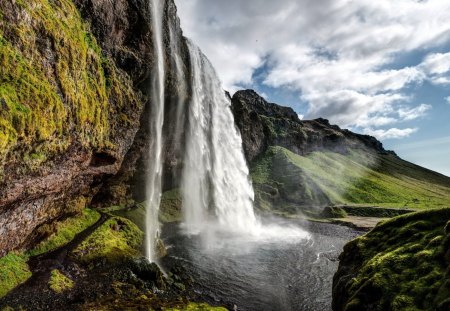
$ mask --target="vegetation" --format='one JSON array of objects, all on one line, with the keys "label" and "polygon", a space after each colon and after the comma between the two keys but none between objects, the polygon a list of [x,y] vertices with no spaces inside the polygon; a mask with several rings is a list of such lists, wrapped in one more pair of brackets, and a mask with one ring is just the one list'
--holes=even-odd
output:
[{"label": "vegetation", "polygon": [[4,159],[8,156],[26,164],[30,170],[34,170],[53,155],[66,149],[76,134],[80,144],[97,148],[111,148],[111,131],[113,121],[110,114],[119,112],[126,103],[132,105],[138,102],[131,88],[130,80],[116,68],[111,60],[103,55],[99,46],[71,0],[52,1],[48,0],[18,0],[9,6],[0,5],[0,10],[14,10],[0,15],[0,170]]},{"label": "vegetation", "polygon": [[58,270],[56,269],[51,271],[51,274],[49,282],[49,286],[53,291],[57,293],[61,293],[67,290],[69,290],[73,288],[74,284],[74,282]]},{"label": "vegetation", "polygon": [[398,207],[420,208],[433,207],[450,207],[450,179],[444,176],[419,167],[391,155],[372,154],[364,151],[353,151],[345,155],[332,152],[314,152],[306,156],[297,155],[281,147],[270,147],[268,151],[253,163],[251,170],[253,182],[257,193],[257,202],[262,209],[283,209],[287,206],[294,213],[299,206],[320,206],[336,204],[356,205],[360,204],[389,207]]},{"label": "vegetation", "polygon": [[182,307],[174,308],[165,308],[162,310],[169,311],[227,311],[227,309],[222,307],[213,307],[207,304],[203,303],[192,303],[192,302],[187,305]]},{"label": "vegetation", "polygon": [[448,253],[450,245],[450,209],[446,208],[414,213],[394,218],[379,225],[371,232],[347,244],[341,257],[341,264],[357,265],[352,270],[357,271],[357,275],[344,284],[337,285],[344,286],[348,297],[344,310],[365,310],[369,305],[374,306],[373,310],[447,310],[450,306],[450,258]]},{"label": "vegetation", "polygon": [[335,206],[329,206],[331,207],[327,207],[322,211],[321,216],[325,218],[344,218],[348,215],[346,211],[343,208]]},{"label": "vegetation", "polygon": [[140,253],[142,246],[144,234],[134,223],[129,220],[124,218],[114,217],[107,221],[101,226],[88,238],[84,241],[72,252],[71,256],[79,262],[88,263],[100,260],[106,260],[111,263],[118,262],[128,257],[132,257],[136,256]]},{"label": "vegetation", "polygon": [[27,280],[32,274],[27,264],[27,257],[22,254],[12,252],[5,256],[0,259],[0,298],[6,295],[10,291],[19,285]]},{"label": "vegetation", "polygon": [[78,216],[58,222],[53,226],[45,226],[40,230],[52,230],[52,233],[42,241],[32,250],[25,252],[10,252],[7,256],[0,258],[0,297],[4,296],[8,292],[27,280],[32,274],[27,263],[30,257],[45,253],[67,244],[79,233],[83,231],[95,223],[100,217],[99,213],[89,209],[86,209]]},{"label": "vegetation", "polygon": [[94,224],[98,221],[100,217],[99,213],[93,210],[89,209],[84,209],[82,213],[78,216],[71,218],[66,219],[65,221],[59,222],[55,225],[54,232],[49,237],[42,241],[32,250],[27,253],[29,256],[33,256],[45,253],[58,248],[64,245],[73,240],[76,235]]},{"label": "vegetation", "polygon": [[178,188],[173,190],[167,191],[162,194],[161,203],[160,207],[159,220],[164,223],[168,223],[181,221],[182,217],[182,213],[181,209],[182,203],[181,195]]}]

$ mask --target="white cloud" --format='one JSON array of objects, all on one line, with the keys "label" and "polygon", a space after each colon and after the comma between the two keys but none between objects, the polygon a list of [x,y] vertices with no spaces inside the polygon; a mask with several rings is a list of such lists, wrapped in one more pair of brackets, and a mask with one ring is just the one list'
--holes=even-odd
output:
[{"label": "white cloud", "polygon": [[450,96],[445,98],[448,105],[449,103],[450,105]]},{"label": "white cloud", "polygon": [[420,66],[421,67],[422,67],[425,72],[429,74],[443,74],[449,71],[450,71],[450,53],[436,53],[432,54],[429,54],[424,60]]},{"label": "white cloud", "polygon": [[417,50],[430,50],[450,41],[450,1],[434,0],[423,1],[411,0],[357,0],[276,0],[176,0],[185,34],[193,39],[199,45],[215,66],[226,88],[234,91],[241,83],[251,87],[254,71],[264,65],[264,82],[267,86],[288,88],[301,93],[302,99],[310,105],[304,118],[324,117],[339,125],[370,129],[422,117],[430,108],[426,105],[411,108],[411,97],[404,94],[407,86],[427,81],[436,84],[449,84],[450,53],[431,53],[411,66],[392,67],[393,62],[404,54]]},{"label": "white cloud", "polygon": [[387,130],[383,130],[381,129],[375,130],[368,128],[364,130],[365,134],[374,136],[378,139],[382,140],[391,139],[398,139],[407,137],[414,133],[418,131],[418,129],[416,128],[407,128],[403,129],[393,128]]},{"label": "white cloud", "polygon": [[421,104],[420,106],[412,108],[400,108],[398,111],[400,118],[407,121],[416,119],[424,116],[432,107],[431,105],[425,104]]}]

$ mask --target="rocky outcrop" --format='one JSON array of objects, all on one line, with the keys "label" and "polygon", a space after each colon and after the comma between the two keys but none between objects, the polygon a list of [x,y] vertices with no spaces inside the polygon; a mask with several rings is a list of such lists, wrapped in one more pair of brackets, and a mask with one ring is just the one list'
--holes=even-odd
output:
[{"label": "rocky outcrop", "polygon": [[450,306],[450,208],[410,214],[401,216],[380,224],[369,233],[349,243],[344,247],[344,251],[340,256],[339,268],[333,279],[333,311],[349,310],[449,310]]},{"label": "rocky outcrop", "polygon": [[[0,256],[11,250],[32,245],[40,226],[79,212],[99,193],[98,200],[121,201],[143,194],[146,157],[148,153],[148,117],[152,106],[149,88],[154,59],[149,1],[135,0],[106,1],[102,0],[66,0],[55,2],[41,0],[0,2],[0,108]],[[185,108],[184,101],[188,96],[188,87],[177,80],[179,70],[188,75],[189,61],[173,1],[167,1],[165,9],[165,34],[167,75],[166,82],[168,91],[166,112],[172,120]],[[180,150],[174,134],[176,122],[165,125],[167,183],[173,183],[171,175],[180,166],[177,160]],[[141,185],[133,194],[130,185]]]},{"label": "rocky outcrop", "polygon": [[305,155],[314,151],[331,151],[345,154],[348,150],[356,148],[363,149],[369,149],[374,152],[385,154],[394,152],[385,150],[380,142],[373,137],[366,135],[361,135],[342,129],[335,125],[330,125],[329,120],[321,119],[302,121],[291,107],[284,107],[268,102],[252,90],[245,90],[236,92],[232,98],[232,106],[236,122],[242,134],[244,150],[248,161],[252,162],[257,156],[265,152],[269,146],[281,146],[297,154]]}]

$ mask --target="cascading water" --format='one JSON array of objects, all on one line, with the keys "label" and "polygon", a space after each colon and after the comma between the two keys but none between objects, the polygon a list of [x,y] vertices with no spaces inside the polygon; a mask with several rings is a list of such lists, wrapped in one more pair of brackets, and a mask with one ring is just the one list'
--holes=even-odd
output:
[{"label": "cascading water", "polygon": [[189,129],[187,134],[184,167],[181,186],[185,216],[185,222],[188,232],[195,233],[202,230],[208,223],[208,212],[211,207],[214,211],[220,225],[232,231],[245,231],[254,230],[258,225],[253,209],[252,203],[254,195],[252,187],[248,177],[249,173],[242,149],[242,140],[234,124],[234,119],[230,107],[230,102],[224,91],[212,65],[197,47],[189,40],[188,45],[190,53],[192,76],[192,97],[189,108]]},{"label": "cascading water", "polygon": [[235,126],[234,119],[231,109],[231,101],[226,95],[211,63],[193,43],[188,41],[190,55],[192,96],[189,105],[188,128],[184,158],[184,166],[182,174],[181,189],[185,221],[184,226],[189,234],[197,234],[203,232],[209,237],[217,231],[232,233],[242,233],[241,238],[249,237],[267,239],[278,239],[296,241],[306,238],[310,235],[300,228],[291,228],[272,225],[262,225],[255,215],[253,208],[254,193],[249,177],[249,170],[243,153],[241,136]]},{"label": "cascading water", "polygon": [[[191,234],[220,230],[222,232],[243,233],[247,236],[268,237],[276,236],[302,238],[308,235],[302,230],[263,226],[256,217],[253,210],[254,193],[249,177],[249,172],[242,148],[242,140],[234,122],[230,100],[226,95],[211,63],[191,41],[187,42],[190,58],[191,76],[188,80],[182,67],[181,51],[172,29],[169,24],[169,46],[172,57],[171,65],[176,73],[176,79],[179,93],[187,95],[188,83],[191,94],[187,116],[184,109],[185,97],[179,97],[176,109],[175,124],[173,136],[173,143],[179,155],[184,151],[183,168],[180,185],[186,229]],[[163,41],[163,19],[165,0],[151,0],[151,5],[156,65],[153,72],[153,78],[150,92],[152,99],[150,122],[150,145],[147,182],[146,231],[146,256],[151,261],[155,261],[155,250],[160,228],[158,217],[162,188],[163,152],[163,133],[165,109],[165,57]]]},{"label": "cascading water", "polygon": [[164,0],[151,0],[151,8],[153,25],[154,47],[156,63],[152,76],[153,78],[150,92],[152,100],[150,122],[150,130],[151,136],[150,141],[148,170],[146,190],[147,203],[146,206],[146,255],[149,261],[155,261],[155,252],[156,244],[159,234],[159,228],[158,215],[161,198],[163,159],[162,160],[163,137],[164,113],[165,85],[164,55],[162,27],[163,28],[162,18],[164,10]]}]

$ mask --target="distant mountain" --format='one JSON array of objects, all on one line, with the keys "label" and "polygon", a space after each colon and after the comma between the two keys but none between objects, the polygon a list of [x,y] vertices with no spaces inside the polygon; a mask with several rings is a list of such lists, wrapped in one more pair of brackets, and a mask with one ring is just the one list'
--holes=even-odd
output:
[{"label": "distant mountain", "polygon": [[242,134],[244,150],[251,167],[251,173],[256,194],[256,204],[261,210],[274,211],[282,213],[298,213],[329,205],[340,204],[354,205],[359,204],[395,207],[407,207],[418,208],[450,206],[450,178],[401,159],[392,151],[385,150],[381,142],[371,136],[357,134],[330,124],[328,120],[322,119],[302,121],[291,108],[269,103],[252,90],[238,91],[232,98],[232,106],[236,122]]}]

